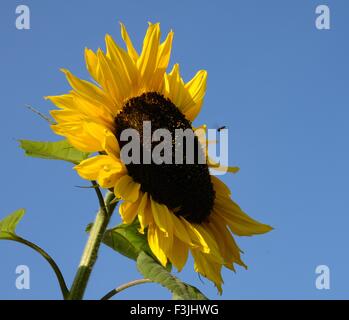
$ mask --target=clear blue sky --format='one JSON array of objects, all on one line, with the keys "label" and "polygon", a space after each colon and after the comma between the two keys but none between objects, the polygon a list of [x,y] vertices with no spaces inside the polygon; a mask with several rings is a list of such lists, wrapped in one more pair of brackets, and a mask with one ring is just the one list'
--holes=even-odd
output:
[{"label": "clear blue sky", "polygon": [[[230,137],[230,163],[242,169],[237,175],[223,178],[233,191],[233,197],[249,214],[275,227],[274,231],[264,236],[237,239],[244,252],[244,259],[250,270],[238,269],[236,274],[224,271],[224,299],[257,298],[349,298],[348,224],[349,132],[349,3],[345,1],[256,1],[247,0],[231,1],[114,1],[110,0],[90,1],[75,0],[71,1],[25,1],[1,0],[0,7],[1,124],[0,129],[1,162],[0,170],[1,182],[0,218],[22,206],[27,209],[27,214],[18,229],[20,234],[45,248],[58,262],[68,282],[72,281],[86,239],[85,226],[94,219],[97,203],[93,190],[77,189],[75,185],[86,185],[66,163],[25,158],[15,139],[57,140],[45,122],[24,108],[27,103],[46,113],[53,107],[42,96],[67,92],[69,88],[58,68],[65,67],[87,79],[83,57],[84,48],[104,47],[104,35],[109,32],[120,42],[118,21],[124,22],[136,44],[140,46],[148,21],[161,22],[163,34],[173,28],[175,35],[171,64],[179,62],[186,81],[199,69],[207,69],[209,74],[207,97],[197,124],[205,122],[211,127],[228,125]],[[0,242],[0,299],[60,299],[58,286],[52,272],[40,256],[26,248],[14,243]],[[86,298],[99,298],[115,286],[140,277],[133,262],[103,247],[86,294]],[[170,298],[170,294],[158,285],[152,284],[131,289],[117,298]],[[213,285],[205,280],[203,284],[193,271],[191,261],[179,276],[199,288],[211,298],[219,298]],[[320,31],[315,28],[315,6],[326,3],[331,8],[331,30]],[[15,7],[24,3],[31,8],[31,31],[20,31],[15,28]],[[15,267],[21,263],[31,268],[31,290],[18,291],[15,286]],[[329,265],[331,272],[331,289],[319,291],[315,286],[315,267],[321,264]]]}]

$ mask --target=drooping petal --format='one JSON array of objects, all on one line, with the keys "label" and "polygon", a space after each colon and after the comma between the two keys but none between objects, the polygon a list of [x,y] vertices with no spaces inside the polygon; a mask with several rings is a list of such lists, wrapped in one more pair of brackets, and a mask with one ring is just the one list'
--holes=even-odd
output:
[{"label": "drooping petal", "polygon": [[167,240],[164,233],[154,224],[150,224],[148,228],[148,240],[149,246],[153,253],[164,267],[167,265],[167,258],[169,250]]},{"label": "drooping petal", "polygon": [[[211,260],[221,264],[224,262],[222,257],[220,253],[219,245],[216,240],[208,231],[202,224],[195,226],[196,230],[200,233],[201,236],[208,245],[209,249],[210,248],[209,252],[209,256]],[[202,252],[207,253],[203,249]]]},{"label": "drooping petal", "polygon": [[222,294],[222,289],[223,279],[221,275],[221,273],[222,265],[211,260],[209,255],[201,252],[201,251],[192,249],[191,252],[194,259],[194,267],[195,271],[201,274],[205,277],[214,282],[220,294]]},{"label": "drooping petal", "polygon": [[193,224],[187,221],[186,219],[182,218],[182,220],[184,223],[187,231],[195,248],[200,251],[204,253],[210,254],[216,261],[222,261],[217,244],[213,238],[198,224]]},{"label": "drooping petal", "polygon": [[184,218],[177,217],[172,211],[171,218],[172,216],[172,220],[174,233],[178,239],[185,243],[187,245],[191,247],[196,248],[199,246],[193,242],[187,229],[185,225]]},{"label": "drooping petal", "polygon": [[180,240],[176,237],[175,238],[174,236],[172,249],[167,253],[168,257],[171,262],[177,269],[180,272],[183,268],[186,263],[188,256],[189,250],[188,245]]},{"label": "drooping petal", "polygon": [[234,270],[233,262],[234,263],[247,268],[241,259],[240,255],[241,251],[237,245],[235,241],[233,236],[227,228],[225,222],[220,219],[216,214],[212,213],[210,217],[210,222],[206,223],[206,227],[217,241],[220,251],[225,263],[224,264],[228,269]]},{"label": "drooping petal", "polygon": [[220,196],[222,195],[217,194],[215,199],[214,212],[224,219],[231,230],[235,234],[241,236],[249,236],[266,233],[274,229],[268,225],[259,222],[253,219],[243,212],[239,206],[228,197]]},{"label": "drooping petal", "polygon": [[172,241],[173,235],[173,221],[171,215],[171,213],[166,205],[158,203],[151,198],[151,207],[154,219],[155,222],[157,226],[165,235],[165,236],[169,238],[168,241]]},{"label": "drooping petal", "polygon": [[149,224],[153,223],[153,218],[149,193],[145,192],[142,197],[140,205],[138,211],[138,218],[140,223],[140,227],[139,232],[143,234],[145,229]]}]

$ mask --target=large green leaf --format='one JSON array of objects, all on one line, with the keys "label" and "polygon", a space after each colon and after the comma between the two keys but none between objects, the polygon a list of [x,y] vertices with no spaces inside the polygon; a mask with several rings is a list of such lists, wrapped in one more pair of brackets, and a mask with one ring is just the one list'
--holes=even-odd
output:
[{"label": "large green leaf", "polygon": [[56,142],[45,142],[26,140],[19,140],[20,144],[20,147],[24,150],[26,155],[31,157],[47,159],[58,160],[62,160],[78,164],[82,161],[88,158],[89,153],[79,151],[72,146],[67,140],[63,140]]},{"label": "large green leaf", "polygon": [[0,220],[0,240],[8,240],[17,242],[22,244],[34,250],[38,253],[48,262],[55,273],[61,289],[63,297],[67,299],[69,291],[67,287],[63,276],[58,266],[49,254],[41,248],[35,244],[21,237],[16,234],[16,228],[18,224],[24,215],[25,213],[25,209],[19,209],[6,217],[2,220]]},{"label": "large green leaf", "polygon": [[119,225],[114,228],[107,230],[104,235],[103,242],[105,244],[118,252],[131,259],[136,260],[139,254],[143,251],[147,252],[151,255],[151,251],[148,245],[146,235],[138,232],[139,224],[140,223],[136,222],[128,225],[124,224]]},{"label": "large green leaf", "polygon": [[208,298],[204,295],[196,288],[183,282],[173,275],[156,261],[155,259],[144,252],[141,252],[138,257],[137,262],[137,267],[140,272],[144,277],[149,279],[160,284],[169,290],[173,293],[173,299],[180,300],[208,300]]},{"label": "large green leaf", "polygon": [[23,209],[19,209],[11,214],[0,221],[0,239],[9,240],[14,240],[16,237],[15,228],[16,230],[17,225],[24,215],[25,214],[25,210]]}]

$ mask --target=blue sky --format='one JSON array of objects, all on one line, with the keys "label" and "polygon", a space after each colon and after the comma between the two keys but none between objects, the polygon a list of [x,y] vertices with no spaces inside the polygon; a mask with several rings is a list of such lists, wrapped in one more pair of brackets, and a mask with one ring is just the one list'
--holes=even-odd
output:
[{"label": "blue sky", "polygon": [[[261,1],[242,0],[236,1],[114,1],[110,0],[90,1],[22,1],[4,0],[0,3],[1,93],[1,120],[0,131],[1,159],[0,174],[2,178],[1,187],[0,218],[23,206],[28,211],[18,230],[20,234],[43,247],[57,260],[69,284],[73,279],[86,239],[85,226],[94,219],[97,202],[93,191],[74,187],[87,184],[80,180],[69,164],[25,158],[15,139],[57,140],[45,122],[24,108],[28,103],[46,113],[53,107],[42,96],[65,93],[69,88],[59,68],[68,68],[80,77],[88,78],[83,59],[83,49],[104,47],[104,34],[109,33],[120,41],[118,21],[124,22],[139,49],[148,21],[160,22],[164,34],[173,28],[175,35],[171,64],[179,62],[186,81],[199,69],[209,70],[208,89],[204,107],[196,123],[205,123],[210,127],[228,125],[230,138],[230,163],[242,169],[237,175],[222,177],[232,190],[234,199],[252,216],[275,227],[274,231],[264,236],[236,239],[244,252],[244,260],[249,267],[248,272],[238,267],[236,275],[224,270],[225,285],[222,297],[218,296],[213,285],[207,281],[202,282],[193,271],[191,260],[179,277],[196,286],[211,298],[238,299],[307,299],[349,298],[349,260],[347,250],[349,239],[348,193],[349,163],[348,139],[349,133],[349,48],[348,44],[349,18],[349,5],[347,1],[313,1],[309,0]],[[15,243],[0,242],[0,299],[60,299],[60,292],[52,272],[39,255]],[[99,298],[115,286],[140,277],[133,262],[103,246],[86,293],[86,299]],[[154,283],[133,288],[119,295],[117,299],[136,298],[158,299],[171,298],[166,290]],[[315,29],[315,7],[320,4],[328,4],[331,10],[331,30]],[[31,30],[15,29],[15,7],[22,3],[31,8]],[[17,290],[15,286],[15,267],[22,264],[29,266],[31,273],[31,290]],[[331,270],[331,290],[317,290],[315,286],[315,267],[324,264]]]}]

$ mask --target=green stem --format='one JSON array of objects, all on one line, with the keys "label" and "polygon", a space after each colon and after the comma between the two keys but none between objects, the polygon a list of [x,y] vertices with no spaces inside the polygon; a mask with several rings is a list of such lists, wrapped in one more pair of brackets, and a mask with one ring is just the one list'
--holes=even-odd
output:
[{"label": "green stem", "polygon": [[111,209],[110,202],[115,198],[114,193],[108,192],[105,201],[99,188],[97,187],[95,182],[93,182],[98,198],[100,205],[100,209],[97,214],[95,221],[90,232],[89,238],[87,242],[78,268],[69,296],[69,300],[82,300],[93,268],[98,256],[98,251],[105,232],[110,220],[112,211]]},{"label": "green stem", "polygon": [[41,248],[33,243],[14,234],[12,239],[8,239],[25,245],[29,247],[37,252],[49,263],[53,270],[56,276],[59,283],[62,294],[64,299],[68,299],[69,291],[67,287],[63,276],[58,266],[49,254]]},{"label": "green stem", "polygon": [[120,286],[117,288],[112,290],[100,299],[103,300],[108,300],[114,296],[115,295],[123,291],[124,290],[129,288],[140,284],[149,283],[153,282],[152,280],[148,279],[138,279],[140,280],[135,280]]}]

